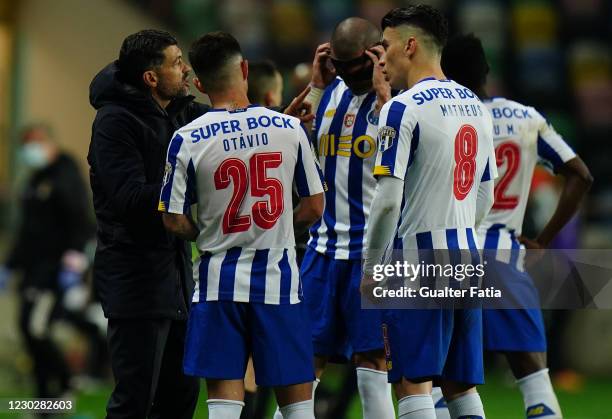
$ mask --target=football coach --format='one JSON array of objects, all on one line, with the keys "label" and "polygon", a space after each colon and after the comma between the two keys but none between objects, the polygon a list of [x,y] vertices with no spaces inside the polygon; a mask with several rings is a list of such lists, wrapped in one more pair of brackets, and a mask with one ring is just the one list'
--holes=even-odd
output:
[{"label": "football coach", "polygon": [[193,417],[199,391],[198,379],[183,375],[182,366],[187,314],[193,289],[190,247],[165,231],[157,208],[164,175],[164,165],[168,144],[175,130],[206,112],[208,107],[193,101],[194,97],[189,95],[188,78],[191,70],[184,60],[175,38],[165,31],[144,30],[129,36],[123,41],[118,60],[108,65],[97,74],[90,85],[90,102],[97,111],[93,125],[88,157],[90,168],[90,179],[97,222],[97,247],[94,265],[94,283],[108,321],[108,340],[115,386],[107,406],[107,419],[143,419],[147,418],[184,419]]}]

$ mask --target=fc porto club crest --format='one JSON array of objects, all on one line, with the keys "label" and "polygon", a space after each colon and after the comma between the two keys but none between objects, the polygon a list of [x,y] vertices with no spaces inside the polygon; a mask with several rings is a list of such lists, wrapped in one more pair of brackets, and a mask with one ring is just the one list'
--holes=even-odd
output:
[{"label": "fc porto club crest", "polygon": [[374,110],[372,109],[367,115],[367,119],[370,124],[374,125],[378,125],[379,119],[378,115],[376,115]]},{"label": "fc porto club crest", "polygon": [[378,138],[379,136],[379,146],[381,153],[392,147],[395,138],[397,134],[396,130],[392,127],[388,126],[383,126],[379,131]]},{"label": "fc porto club crest", "polygon": [[344,119],[344,123],[345,127],[349,128],[352,127],[355,121],[355,114],[346,114]]}]

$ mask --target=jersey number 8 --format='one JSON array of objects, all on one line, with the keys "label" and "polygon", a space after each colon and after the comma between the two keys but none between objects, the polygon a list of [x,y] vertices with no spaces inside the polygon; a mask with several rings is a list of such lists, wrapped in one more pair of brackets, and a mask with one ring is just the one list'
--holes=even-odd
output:
[{"label": "jersey number 8", "polygon": [[460,201],[466,198],[473,186],[476,169],[476,157],[478,146],[478,138],[477,133],[474,127],[466,124],[461,126],[455,137],[455,149],[454,158],[456,163],[453,174],[454,181],[453,190],[455,198]]}]

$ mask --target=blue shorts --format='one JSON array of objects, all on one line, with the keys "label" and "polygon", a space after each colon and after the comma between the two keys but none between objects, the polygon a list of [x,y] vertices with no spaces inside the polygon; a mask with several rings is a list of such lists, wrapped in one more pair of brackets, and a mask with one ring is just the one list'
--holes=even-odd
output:
[{"label": "blue shorts", "polygon": [[312,327],[312,338],[315,355],[328,356],[333,360],[344,361],[349,360],[352,354],[383,349],[383,343],[381,331],[382,317],[382,310],[368,309],[361,309],[361,295],[359,290],[361,278],[361,260],[337,260],[320,253],[309,247],[306,252],[301,267],[301,277],[303,285],[304,300],[309,310]]},{"label": "blue shorts", "polygon": [[427,310],[407,309],[399,310],[385,310],[384,317],[383,332],[389,382],[394,383],[400,381],[402,377],[410,380],[429,379],[440,377],[457,382],[471,384],[484,384],[482,332],[482,310],[478,309],[431,309]]},{"label": "blue shorts", "polygon": [[539,294],[529,274],[519,270],[513,265],[497,261],[489,262],[486,272],[485,283],[494,282],[498,288],[502,288],[506,301],[504,307],[519,307],[519,308],[489,309],[483,310],[483,333],[485,350],[490,351],[546,352],[546,340],[544,324],[539,304]]},{"label": "blue shorts", "polygon": [[189,316],[184,359],[184,371],[188,375],[220,380],[235,380],[244,378],[249,355],[252,354],[256,383],[262,386],[284,386],[314,381],[313,355],[308,316],[303,303],[280,305],[257,303],[241,303],[226,301],[194,302]]}]

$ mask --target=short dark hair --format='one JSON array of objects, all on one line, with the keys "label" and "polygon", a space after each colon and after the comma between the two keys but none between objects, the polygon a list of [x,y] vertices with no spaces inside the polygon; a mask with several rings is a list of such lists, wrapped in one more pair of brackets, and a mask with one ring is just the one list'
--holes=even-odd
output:
[{"label": "short dark hair", "polygon": [[147,29],[130,35],[124,39],[120,50],[118,64],[120,72],[120,76],[123,81],[139,88],[144,88],[144,83],[142,79],[142,73],[162,64],[164,59],[164,51],[168,46],[177,45],[177,40],[168,32],[159,30]]},{"label": "short dark hair", "polygon": [[264,60],[262,61],[249,63],[248,88],[248,95],[250,102],[261,104],[264,98],[265,93],[271,88],[271,84],[275,81],[276,76],[279,72],[277,68],[273,62],[269,60]]},{"label": "short dark hair", "polygon": [[486,83],[486,79],[490,69],[484,51],[481,40],[472,34],[458,35],[450,39],[443,51],[441,64],[444,74],[449,78],[461,84],[475,92],[481,89]]},{"label": "short dark hair", "polygon": [[421,4],[402,8],[396,8],[387,13],[382,19],[381,23],[381,27],[383,31],[388,27],[394,28],[403,25],[410,25],[415,26],[423,30],[433,38],[436,44],[441,50],[446,43],[448,36],[448,24],[446,19],[440,11],[430,6]]},{"label": "short dark hair", "polygon": [[225,75],[223,71],[225,66],[231,58],[242,54],[240,46],[238,42],[231,34],[220,31],[207,33],[193,43],[189,52],[189,57],[192,68],[197,76],[206,88],[219,88],[223,83]]}]

